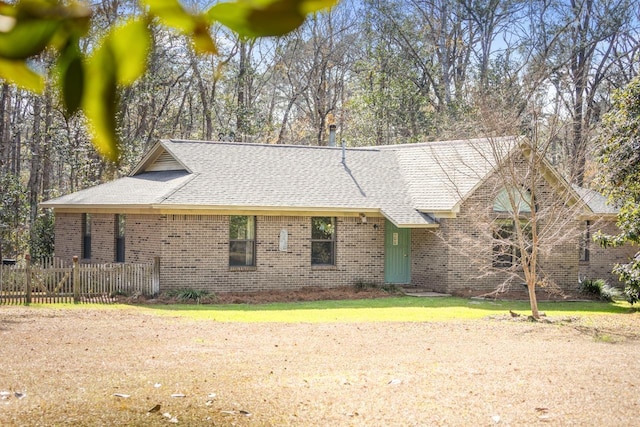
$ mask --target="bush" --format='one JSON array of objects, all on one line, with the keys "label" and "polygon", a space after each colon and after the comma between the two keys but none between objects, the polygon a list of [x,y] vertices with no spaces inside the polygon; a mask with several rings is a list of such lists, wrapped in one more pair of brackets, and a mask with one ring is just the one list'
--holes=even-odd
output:
[{"label": "bush", "polygon": [[399,287],[394,284],[385,284],[381,285],[371,282],[367,282],[363,280],[357,280],[354,286],[355,291],[358,292],[367,290],[371,289],[376,290],[381,290],[390,294],[394,294],[399,292]]},{"label": "bush", "polygon": [[580,282],[580,292],[596,296],[599,300],[610,302],[617,298],[621,296],[621,292],[617,289],[608,285],[604,279],[585,279]]},{"label": "bush", "polygon": [[177,298],[179,300],[185,301],[189,300],[200,301],[204,297],[208,296],[209,292],[205,290],[185,289],[177,289],[179,290],[174,290],[167,292],[168,296]]},{"label": "bush", "polygon": [[369,282],[367,282],[363,280],[357,280],[353,288],[357,291],[363,291],[369,289],[376,289],[380,287],[375,283]]},{"label": "bush", "polygon": [[110,293],[110,297],[113,298],[117,296],[121,296],[126,297],[130,296],[130,292],[123,289],[116,289]]},{"label": "bush", "polygon": [[384,284],[386,285],[382,285],[381,288],[382,290],[388,293],[394,294],[399,292],[400,290],[398,286],[394,284]]},{"label": "bush", "polygon": [[619,280],[625,284],[624,294],[627,301],[632,305],[640,301],[640,253],[635,256],[634,260],[626,264],[619,264],[615,266],[613,272],[618,274]]}]

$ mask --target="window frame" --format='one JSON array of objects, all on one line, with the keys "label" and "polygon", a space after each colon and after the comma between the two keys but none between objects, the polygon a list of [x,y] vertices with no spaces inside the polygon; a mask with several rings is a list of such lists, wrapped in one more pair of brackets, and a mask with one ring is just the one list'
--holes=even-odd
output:
[{"label": "window frame", "polygon": [[[335,266],[337,257],[336,255],[337,229],[337,217],[328,216],[316,217],[311,217],[311,238],[310,240],[311,246],[310,250],[311,266]],[[324,221],[330,226],[329,237],[326,236],[328,230],[316,229],[315,224],[319,221],[327,218],[330,221]],[[326,263],[326,256],[320,256],[317,247],[329,247],[328,254],[329,259]],[[318,237],[318,233],[326,235],[323,237]]]},{"label": "window frame", "polygon": [[[230,268],[255,267],[256,265],[256,250],[257,220],[256,216],[244,215],[229,215],[229,253],[228,264]],[[233,237],[232,231],[233,223],[233,218],[244,218],[251,219],[252,227],[251,232],[248,237],[245,233],[245,238]],[[239,244],[244,242],[245,246],[244,254],[245,258],[245,263],[237,263],[233,261],[234,259],[233,254],[237,251],[233,251],[234,245]],[[250,250],[251,257],[250,262],[246,262],[247,256],[247,249]],[[244,231],[248,231],[248,224]]]},{"label": "window frame", "polygon": [[116,214],[115,219],[115,263],[124,263],[126,259],[126,214]]},{"label": "window frame", "polygon": [[83,213],[82,216],[82,259],[91,259],[91,219],[91,213]]},{"label": "window frame", "polygon": [[[498,226],[494,228],[493,235],[492,264],[493,268],[508,269],[521,266],[522,254],[522,249],[516,241],[517,235],[515,221],[513,218],[497,218],[493,223]],[[531,223],[525,218],[518,218],[522,231],[528,233],[529,241],[533,240]],[[526,249],[530,255],[533,248],[529,245]]]},{"label": "window frame", "polygon": [[[533,211],[537,210],[534,198],[532,192],[524,187],[514,186],[504,186],[498,193],[494,199],[493,206],[493,212],[500,214],[514,214],[519,216],[528,215]],[[515,213],[511,201],[513,201],[517,210]]]},{"label": "window frame", "polygon": [[590,245],[589,245],[591,238],[591,221],[587,220],[585,222],[585,228],[580,235],[579,248],[579,262],[590,262]]}]

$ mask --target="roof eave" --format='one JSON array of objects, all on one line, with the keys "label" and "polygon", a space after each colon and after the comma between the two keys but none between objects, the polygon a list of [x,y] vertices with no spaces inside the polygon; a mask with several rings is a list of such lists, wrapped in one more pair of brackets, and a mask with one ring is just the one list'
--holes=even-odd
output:
[{"label": "roof eave", "polygon": [[40,207],[47,209],[51,208],[52,209],[62,211],[67,211],[84,212],[105,210],[114,211],[141,210],[151,210],[152,208],[150,204],[92,204],[70,203],[55,203],[41,202]]}]

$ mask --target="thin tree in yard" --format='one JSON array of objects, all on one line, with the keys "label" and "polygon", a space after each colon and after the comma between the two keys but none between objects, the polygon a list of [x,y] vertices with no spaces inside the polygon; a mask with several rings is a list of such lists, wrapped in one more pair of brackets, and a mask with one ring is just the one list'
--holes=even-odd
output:
[{"label": "thin tree in yard", "polygon": [[[483,138],[470,142],[475,161],[467,161],[455,156],[438,161],[439,166],[447,173],[449,189],[457,193],[460,200],[460,211],[456,220],[465,222],[466,226],[459,230],[447,227],[445,219],[441,220],[440,235],[452,252],[460,255],[471,268],[466,280],[484,281],[495,287],[495,293],[526,287],[533,319],[539,318],[536,290],[540,287],[551,293],[562,293],[556,283],[559,278],[564,282],[578,279],[578,243],[582,230],[578,218],[585,208],[584,203],[564,178],[554,171],[545,157],[553,139],[549,136],[541,137],[534,131],[531,136],[515,138]],[[482,181],[472,190],[461,185],[470,174]],[[558,260],[567,257],[566,271],[544,268],[558,264]]]}]

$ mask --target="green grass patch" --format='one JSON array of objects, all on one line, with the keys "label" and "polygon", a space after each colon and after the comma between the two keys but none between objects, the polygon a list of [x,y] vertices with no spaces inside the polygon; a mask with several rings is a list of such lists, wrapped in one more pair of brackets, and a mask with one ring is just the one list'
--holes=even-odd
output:
[{"label": "green grass patch", "polygon": [[[530,313],[528,302],[518,301],[506,301],[474,300],[450,297],[426,298],[406,297],[397,297],[374,299],[306,302],[290,303],[210,305],[166,305],[138,306],[139,309],[150,313],[224,322],[273,322],[296,323],[302,322],[315,323],[338,322],[432,322],[458,320],[479,319],[491,315],[508,314],[509,309],[524,316]],[[539,310],[545,312],[547,316],[575,316],[630,313],[636,311],[626,302],[545,302],[539,304]]]}]

